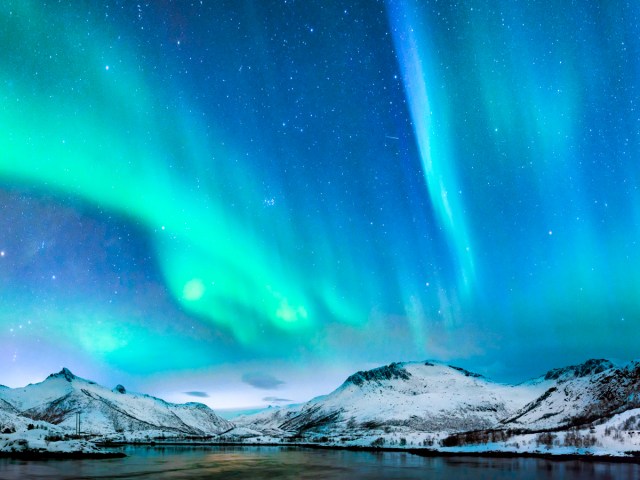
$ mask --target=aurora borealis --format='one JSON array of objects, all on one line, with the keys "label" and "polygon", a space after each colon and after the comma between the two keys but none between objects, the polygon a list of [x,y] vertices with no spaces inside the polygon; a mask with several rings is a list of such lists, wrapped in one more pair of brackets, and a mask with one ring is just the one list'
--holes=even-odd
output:
[{"label": "aurora borealis", "polygon": [[635,336],[640,324],[640,55],[639,6],[632,2],[468,1],[305,2],[299,1],[42,2],[17,0],[0,5],[0,288],[1,383],[17,387],[66,366],[83,377],[184,402],[195,396],[215,407],[260,405],[263,398],[299,401],[328,391],[355,370],[392,361],[432,358],[456,363],[500,380],[525,379],[552,367],[597,356],[626,360],[640,356]]}]

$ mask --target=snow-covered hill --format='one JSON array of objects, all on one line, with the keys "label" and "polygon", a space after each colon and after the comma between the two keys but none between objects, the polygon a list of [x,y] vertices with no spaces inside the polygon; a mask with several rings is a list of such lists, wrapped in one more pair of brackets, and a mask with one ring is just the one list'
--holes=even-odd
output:
[{"label": "snow-covered hill", "polygon": [[16,416],[24,424],[24,418],[47,422],[75,432],[76,413],[80,413],[81,431],[86,434],[105,435],[120,433],[132,433],[144,431],[159,431],[179,434],[200,436],[217,434],[232,427],[231,423],[219,417],[207,406],[199,403],[173,404],[148,395],[129,393],[120,385],[112,390],[76,376],[66,369],[51,375],[42,382],[15,389],[6,388],[0,389],[0,414],[6,411]]}]

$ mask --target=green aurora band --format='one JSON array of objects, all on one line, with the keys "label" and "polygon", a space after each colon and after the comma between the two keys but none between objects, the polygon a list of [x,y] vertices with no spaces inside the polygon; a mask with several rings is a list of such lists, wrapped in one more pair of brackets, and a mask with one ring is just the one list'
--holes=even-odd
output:
[{"label": "green aurora band", "polygon": [[[5,178],[46,187],[65,195],[73,195],[140,221],[152,231],[158,259],[170,290],[186,310],[228,327],[243,344],[257,343],[263,321],[279,329],[303,332],[313,326],[313,312],[309,311],[309,288],[288,279],[282,259],[259,240],[254,218],[242,218],[242,202],[261,201],[248,195],[235,199],[240,203],[232,218],[211,192],[230,190],[229,182],[236,195],[251,190],[252,172],[248,166],[234,166],[233,153],[205,138],[197,121],[173,111],[160,110],[155,96],[164,94],[145,80],[130,55],[113,46],[114,38],[101,38],[102,32],[93,31],[87,39],[86,26],[75,32],[76,21],[62,18],[65,27],[52,30],[41,25],[37,3],[18,2],[10,12],[2,8],[2,59],[4,65],[15,65],[20,58],[24,79],[5,71],[1,81],[5,88],[3,107],[0,113],[0,174]],[[40,45],[51,52],[50,58],[43,60],[29,55],[25,45]],[[282,223],[271,226],[286,243],[291,226]],[[332,309],[340,306],[329,294],[323,299]],[[211,159],[216,166],[214,172],[210,170]]]},{"label": "green aurora band", "polygon": [[[12,339],[7,328],[33,316],[56,327],[44,333],[12,333],[26,352],[38,334],[54,354],[79,344],[81,357],[138,373],[206,367],[217,362],[312,359],[347,364],[417,359],[421,356],[469,360],[470,368],[522,378],[534,354],[548,359],[547,367],[584,360],[586,356],[637,357],[637,330],[640,323],[640,97],[640,3],[587,1],[553,9],[544,1],[451,2],[385,1],[386,10],[361,1],[348,10],[334,3],[297,2],[281,10],[266,2],[241,2],[231,21],[217,2],[203,8],[203,20],[188,16],[192,46],[180,50],[161,29],[188,7],[175,3],[147,8],[157,35],[147,42],[138,25],[127,23],[136,5],[127,5],[108,22],[90,1],[51,5],[26,0],[4,3],[0,9],[0,180],[7,191],[43,192],[66,205],[112,214],[151,244],[153,267],[123,266],[140,275],[150,274],[170,300],[156,307],[135,284],[127,287],[129,304],[108,305],[93,285],[68,286],[55,303],[29,298],[42,284],[18,284],[23,278],[5,276],[1,340]],[[239,99],[221,103],[234,81]],[[202,55],[204,66],[181,60]],[[172,359],[161,353],[174,347]]]},{"label": "green aurora band", "polygon": [[423,25],[415,18],[416,6],[413,1],[388,1],[389,17],[398,59],[402,74],[426,182],[431,201],[438,218],[445,231],[457,262],[459,289],[467,295],[474,288],[475,276],[473,254],[467,226],[461,191],[454,171],[453,142],[446,99],[450,92],[440,92],[432,97],[429,92],[437,82],[438,75],[429,54],[432,49]]}]

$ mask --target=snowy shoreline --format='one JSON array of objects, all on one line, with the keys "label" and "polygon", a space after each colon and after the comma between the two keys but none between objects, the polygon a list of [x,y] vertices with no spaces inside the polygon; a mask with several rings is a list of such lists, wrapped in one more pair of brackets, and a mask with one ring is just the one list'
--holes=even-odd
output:
[{"label": "snowy shoreline", "polygon": [[230,447],[243,448],[266,447],[359,451],[366,452],[379,452],[408,453],[425,457],[452,457],[501,458],[533,458],[557,461],[572,461],[640,463],[640,451],[633,451],[616,454],[609,453],[579,452],[563,452],[557,449],[549,451],[520,451],[481,449],[476,446],[465,449],[450,449],[444,450],[428,448],[384,447],[307,443],[286,443],[270,442],[260,443],[192,441],[159,441],[129,442],[112,442],[96,443],[100,447],[117,448],[126,446],[159,448],[168,447]]},{"label": "snowy shoreline", "polygon": [[264,446],[407,452],[424,456],[532,457],[560,460],[628,461],[640,464],[640,362],[631,362],[621,368],[601,359],[549,371],[540,377],[515,385],[500,384],[458,367],[428,361],[397,363],[353,374],[335,391],[302,404],[270,408],[252,415],[236,417],[231,421],[220,418],[207,406],[199,403],[175,404],[147,395],[127,392],[122,384],[110,389],[76,376],[65,368],[41,382],[21,388],[0,387],[0,455],[6,457],[39,458],[110,458],[123,453],[104,451],[101,447],[129,445],[168,446]]},{"label": "snowy shoreline", "polygon": [[78,460],[85,459],[102,459],[123,458],[127,456],[125,453],[121,452],[106,451],[100,452],[99,451],[87,452],[78,451],[74,452],[27,450],[26,451],[10,452],[0,452],[0,458],[7,458],[21,460],[70,460],[74,459]]}]

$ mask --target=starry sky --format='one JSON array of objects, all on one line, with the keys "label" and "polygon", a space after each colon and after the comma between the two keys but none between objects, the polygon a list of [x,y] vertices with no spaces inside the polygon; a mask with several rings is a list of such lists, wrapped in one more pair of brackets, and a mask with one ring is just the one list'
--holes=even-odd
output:
[{"label": "starry sky", "polygon": [[477,0],[247,1],[7,1],[0,9],[0,383],[18,387],[66,366],[80,376],[177,401],[202,401],[219,410],[302,401],[335,388],[350,372],[394,361],[433,359],[454,363],[504,381],[524,380],[551,368],[597,356],[625,360],[639,357],[640,285],[640,3],[624,1]]}]

